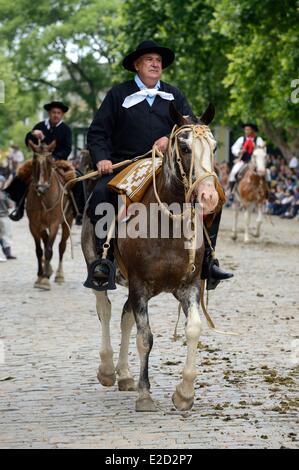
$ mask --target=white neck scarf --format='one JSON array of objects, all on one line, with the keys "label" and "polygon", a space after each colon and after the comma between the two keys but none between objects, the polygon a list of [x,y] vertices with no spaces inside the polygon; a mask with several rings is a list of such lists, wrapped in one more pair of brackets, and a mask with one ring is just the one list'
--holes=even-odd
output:
[{"label": "white neck scarf", "polygon": [[[48,118],[45,120],[45,124],[48,130],[51,128],[50,119]],[[64,121],[62,120],[60,121],[59,121],[55,127],[57,127]]]},{"label": "white neck scarf", "polygon": [[154,88],[150,89],[146,88],[127,96],[122,104],[123,107],[128,108],[129,108],[141,102],[147,98],[148,96],[151,97],[159,96],[163,99],[171,101],[175,99],[172,93],[168,93],[161,91],[158,90]]}]

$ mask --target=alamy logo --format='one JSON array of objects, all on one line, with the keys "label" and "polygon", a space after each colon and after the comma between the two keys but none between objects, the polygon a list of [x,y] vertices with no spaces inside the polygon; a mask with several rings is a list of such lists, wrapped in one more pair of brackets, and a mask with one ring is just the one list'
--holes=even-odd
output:
[{"label": "alamy logo", "polygon": [[291,83],[291,87],[295,89],[294,90],[291,94],[291,102],[295,104],[298,104],[299,102],[299,79],[293,79]]}]

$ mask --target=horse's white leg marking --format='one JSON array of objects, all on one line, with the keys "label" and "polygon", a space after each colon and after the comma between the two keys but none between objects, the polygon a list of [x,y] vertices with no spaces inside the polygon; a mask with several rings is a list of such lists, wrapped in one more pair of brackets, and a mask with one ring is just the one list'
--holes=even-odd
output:
[{"label": "horse's white leg marking", "polygon": [[187,303],[187,317],[185,330],[187,342],[187,356],[183,372],[183,379],[177,387],[173,397],[173,401],[176,408],[182,411],[190,409],[193,405],[194,399],[194,382],[197,374],[196,363],[197,348],[201,330],[201,322],[199,312],[199,294],[197,289],[196,289]]},{"label": "horse's white leg marking", "polygon": [[116,369],[118,376],[118,382],[119,390],[124,391],[131,391],[136,390],[134,380],[129,370],[128,361],[129,344],[132,327],[134,326],[135,322],[133,311],[127,303],[124,307],[121,322],[121,342],[119,358],[117,364]]},{"label": "horse's white leg marking", "polygon": [[244,238],[244,242],[247,243],[249,242],[249,231],[251,214],[251,210],[250,206],[248,206],[245,208],[244,217],[245,225]]},{"label": "horse's white leg marking", "polygon": [[113,360],[113,351],[111,343],[110,334],[111,305],[106,292],[102,292],[94,291],[96,298],[96,303],[97,313],[101,323],[102,331],[102,338],[100,350],[100,355],[101,361],[100,366],[98,372],[98,378],[101,384],[105,386],[112,386],[115,382],[116,378],[115,374],[115,370]]},{"label": "horse's white leg marking", "polygon": [[263,216],[262,205],[258,205],[258,214],[256,223],[257,223],[256,229],[256,233],[255,235],[256,237],[260,237],[261,226],[263,218]]},{"label": "horse's white leg marking", "polygon": [[64,282],[64,276],[63,265],[63,261],[60,261],[56,272],[55,278],[55,282],[60,283]]}]

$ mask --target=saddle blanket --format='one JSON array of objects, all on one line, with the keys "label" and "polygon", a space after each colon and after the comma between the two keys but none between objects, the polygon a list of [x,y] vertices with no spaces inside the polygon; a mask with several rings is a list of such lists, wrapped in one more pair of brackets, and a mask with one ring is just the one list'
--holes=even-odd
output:
[{"label": "saddle blanket", "polygon": [[[140,202],[146,191],[151,184],[153,179],[152,158],[146,158],[131,164],[115,176],[108,184],[109,189],[118,193],[124,195],[128,198],[127,205],[133,202]],[[162,158],[156,156],[155,161],[155,170],[156,176],[161,170],[162,162]]]}]

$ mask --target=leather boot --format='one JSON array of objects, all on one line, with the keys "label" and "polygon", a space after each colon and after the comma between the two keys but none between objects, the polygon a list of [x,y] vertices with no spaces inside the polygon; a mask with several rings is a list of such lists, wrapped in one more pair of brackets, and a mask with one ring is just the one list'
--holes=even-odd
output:
[{"label": "leather boot", "polygon": [[216,288],[220,281],[233,277],[233,273],[226,272],[219,267],[219,262],[214,256],[214,251],[216,244],[217,238],[221,217],[221,213],[217,214],[211,226],[208,230],[209,235],[212,247],[211,248],[205,236],[205,253],[203,262],[202,273],[202,279],[207,279],[207,290],[212,290]]},{"label": "leather boot", "polygon": [[16,221],[20,220],[24,216],[25,203],[27,191],[27,186],[25,182],[18,177],[15,177],[9,186],[4,190],[9,196],[16,204],[16,208],[9,216],[10,220]]},{"label": "leather boot", "polygon": [[24,215],[26,195],[25,194],[19,203],[13,211],[9,214],[9,218],[13,221],[18,221],[22,219]]},{"label": "leather boot", "polygon": [[2,249],[4,250],[3,251],[8,261],[9,260],[17,259],[16,257],[11,254],[11,249],[10,247],[6,247]]}]

